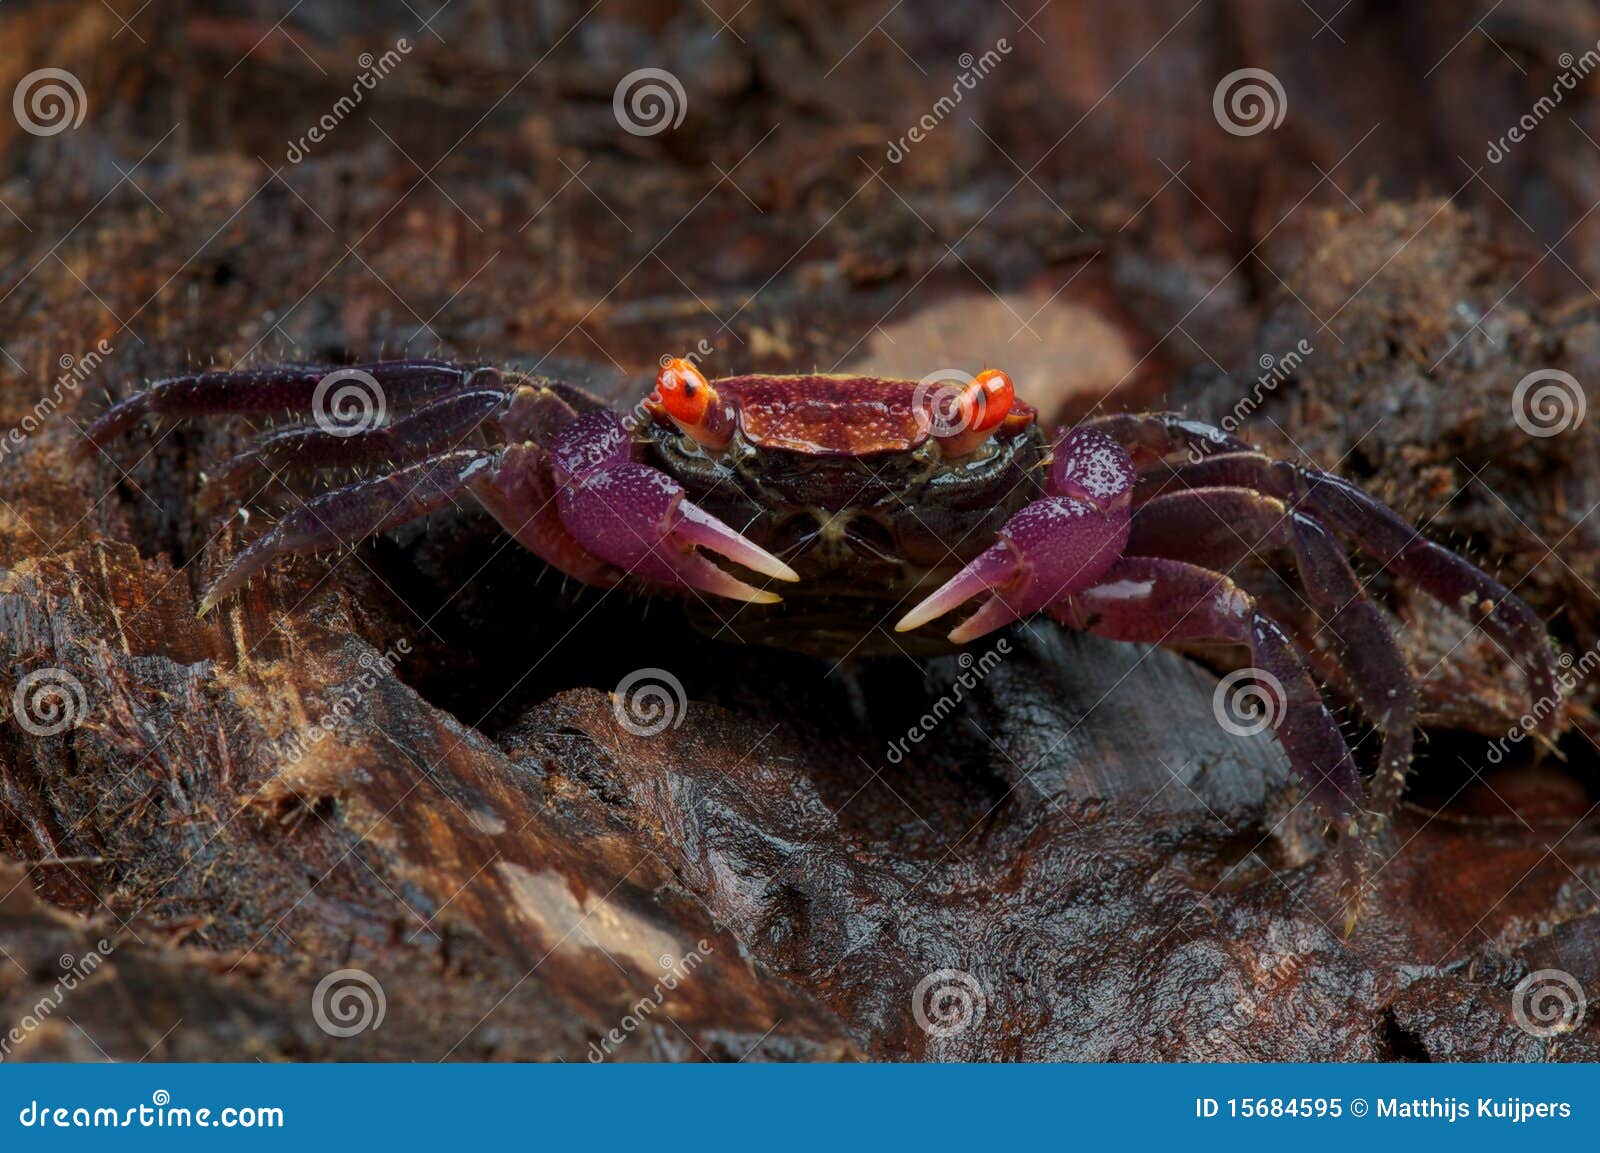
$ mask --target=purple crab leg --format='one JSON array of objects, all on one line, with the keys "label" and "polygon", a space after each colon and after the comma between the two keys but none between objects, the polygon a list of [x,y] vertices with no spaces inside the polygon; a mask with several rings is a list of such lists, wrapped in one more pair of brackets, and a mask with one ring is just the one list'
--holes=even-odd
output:
[{"label": "purple crab leg", "polygon": [[1181,452],[1189,452],[1193,463],[1173,466],[1169,475],[1138,486],[1141,499],[1172,483],[1245,486],[1272,495],[1330,525],[1344,539],[1391,572],[1417,586],[1440,603],[1461,612],[1505,649],[1526,675],[1529,695],[1541,716],[1540,729],[1548,734],[1559,728],[1563,713],[1559,707],[1537,708],[1542,703],[1558,704],[1562,699],[1555,660],[1543,621],[1507,588],[1463,558],[1425,538],[1394,511],[1353,484],[1331,474],[1266,457],[1228,433],[1173,414],[1119,415],[1096,419],[1090,426],[1108,432],[1131,452],[1142,468]]},{"label": "purple crab leg", "polygon": [[477,390],[436,399],[393,422],[344,434],[315,426],[296,426],[271,435],[228,461],[213,484],[213,501],[221,495],[237,492],[245,478],[257,467],[270,474],[285,471],[300,473],[329,468],[352,467],[382,463],[390,465],[412,463],[443,450],[457,448],[482,424],[509,403],[508,393],[496,390]]},{"label": "purple crab leg", "polygon": [[1341,832],[1348,918],[1354,911],[1354,884],[1359,872],[1357,814],[1362,810],[1363,790],[1354,761],[1296,646],[1273,621],[1258,611],[1254,598],[1223,574],[1165,558],[1125,557],[1114,564],[1093,587],[1075,592],[1051,610],[1051,614],[1070,627],[1121,641],[1162,645],[1182,641],[1231,643],[1249,647],[1253,669],[1271,699],[1270,722],[1317,810]]},{"label": "purple crab leg", "polygon": [[412,403],[463,386],[482,373],[482,385],[491,385],[500,376],[494,369],[470,369],[440,361],[416,360],[371,363],[351,366],[276,366],[230,371],[206,371],[161,380],[113,405],[85,430],[88,444],[99,448],[131,428],[147,415],[189,417],[216,414],[260,414],[309,411],[320,381],[335,371],[358,372],[371,376],[390,404]]},{"label": "purple crab leg", "polygon": [[682,587],[753,603],[775,603],[778,595],[749,585],[710,562],[699,549],[714,553],[761,575],[784,581],[798,581],[800,576],[784,563],[690,501],[682,485],[662,471],[631,460],[632,436],[617,414],[597,411],[582,415],[557,436],[552,455],[561,484],[556,499],[562,524],[583,549],[647,582]]},{"label": "purple crab leg", "polygon": [[343,546],[424,516],[450,504],[468,491],[466,475],[472,466],[493,459],[479,450],[465,450],[444,455],[379,477],[329,491],[284,514],[273,527],[242,550],[204,594],[199,610],[202,616],[223,599],[243,586],[250,577],[280,556],[317,552]]},{"label": "purple crab leg", "polygon": [[[1458,610],[1502,645],[1526,673],[1530,697],[1536,702],[1560,703],[1563,699],[1557,678],[1557,667],[1542,620],[1519,598],[1468,561],[1426,539],[1389,508],[1347,482],[1330,475],[1301,473],[1298,478],[1305,488],[1305,504],[1384,567],[1419,586],[1440,603]],[[1539,724],[1547,733],[1559,726],[1562,711],[1552,706]]]},{"label": "purple crab leg", "polygon": [[1383,732],[1383,746],[1373,786],[1372,808],[1387,814],[1398,800],[1411,761],[1418,705],[1416,689],[1402,651],[1382,613],[1365,596],[1345,554],[1325,529],[1310,517],[1290,512],[1282,502],[1245,488],[1207,488],[1168,493],[1136,509],[1128,549],[1130,555],[1164,557],[1228,570],[1258,549],[1292,552],[1306,598],[1333,638],[1339,659],[1349,675],[1343,678],[1365,714]]},{"label": "purple crab leg", "polygon": [[1120,556],[1127,538],[1134,471],[1130,458],[1111,438],[1096,430],[1080,429],[1067,435],[1056,447],[1046,486],[1049,495],[1026,505],[1001,528],[998,541],[903,616],[895,627],[898,633],[915,629],[988,592],[989,596],[976,611],[948,634],[951,642],[964,643],[1042,609],[1075,590],[1088,587]]}]

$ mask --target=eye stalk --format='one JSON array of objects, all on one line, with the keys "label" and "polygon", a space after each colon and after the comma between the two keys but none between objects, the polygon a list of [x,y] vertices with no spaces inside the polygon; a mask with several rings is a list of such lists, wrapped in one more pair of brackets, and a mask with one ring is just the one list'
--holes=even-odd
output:
[{"label": "eye stalk", "polygon": [[1008,374],[998,369],[984,369],[966,386],[955,406],[960,419],[953,430],[935,437],[946,457],[964,456],[974,451],[989,439],[1010,413],[1015,397],[1014,385]]},{"label": "eye stalk", "polygon": [[670,358],[664,362],[657,377],[655,390],[647,403],[656,415],[665,417],[682,432],[707,448],[722,449],[731,441],[734,426],[733,411],[694,363],[686,358]]}]

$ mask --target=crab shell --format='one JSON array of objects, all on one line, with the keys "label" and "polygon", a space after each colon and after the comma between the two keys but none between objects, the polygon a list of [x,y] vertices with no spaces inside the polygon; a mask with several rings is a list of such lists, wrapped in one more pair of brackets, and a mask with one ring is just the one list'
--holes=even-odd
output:
[{"label": "crab shell", "polygon": [[[1051,452],[1031,406],[1016,401],[991,434],[968,453],[950,457],[940,442],[936,399],[922,382],[844,375],[746,375],[711,382],[733,428],[726,447],[710,451],[675,427],[655,397],[645,405],[655,418],[638,429],[649,463],[678,479],[694,502],[792,566],[801,577],[779,604],[740,606],[734,620],[726,608],[691,599],[691,617],[714,633],[733,627],[740,639],[814,651],[949,651],[953,647],[934,636],[889,638],[894,618],[988,547],[1008,518],[1039,495]],[[861,621],[880,621],[863,641]]]}]

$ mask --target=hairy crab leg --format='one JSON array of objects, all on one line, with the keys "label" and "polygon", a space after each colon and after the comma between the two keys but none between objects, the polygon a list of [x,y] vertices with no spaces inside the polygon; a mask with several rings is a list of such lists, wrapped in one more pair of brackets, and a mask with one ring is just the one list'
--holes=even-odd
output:
[{"label": "hairy crab leg", "polygon": [[557,505],[562,524],[583,549],[642,580],[755,603],[773,603],[780,597],[744,582],[707,560],[701,550],[717,554],[761,575],[786,582],[800,579],[788,565],[690,501],[683,486],[663,471],[632,460],[632,434],[617,413],[595,411],[581,415],[556,437],[551,456],[558,482]]},{"label": "hairy crab leg", "polygon": [[896,632],[910,631],[948,613],[979,595],[990,594],[975,612],[948,634],[951,641],[961,644],[1046,607],[1074,590],[1092,585],[1121,554],[1128,532],[1134,468],[1126,453],[1109,437],[1097,431],[1080,429],[1065,436],[1056,448],[1046,486],[1048,495],[1025,506],[1001,527],[999,540],[907,613],[895,624]]},{"label": "hairy crab leg", "polygon": [[242,415],[308,411],[312,408],[320,384],[332,373],[363,374],[376,383],[384,403],[408,403],[429,398],[454,389],[491,386],[500,380],[497,369],[473,369],[438,361],[416,360],[381,362],[347,366],[277,366],[228,371],[210,371],[188,374],[159,381],[113,405],[86,429],[87,444],[99,448],[130,429],[148,414],[187,417],[210,415]]},{"label": "hairy crab leg", "polygon": [[274,433],[231,459],[212,483],[208,503],[238,492],[257,467],[267,473],[305,474],[324,469],[378,464],[409,464],[445,449],[458,448],[476,429],[509,403],[509,394],[498,390],[478,390],[437,398],[392,423],[345,433],[317,426],[297,426]]},{"label": "hairy crab leg", "polygon": [[1352,923],[1360,860],[1356,819],[1363,802],[1363,789],[1354,761],[1296,646],[1275,623],[1258,611],[1254,598],[1222,574],[1179,561],[1148,557],[1124,557],[1113,565],[1093,587],[1072,593],[1049,612],[1068,627],[1127,642],[1163,644],[1175,641],[1211,641],[1246,645],[1272,699],[1271,724],[1318,811],[1340,831],[1348,922]]},{"label": "hairy crab leg", "polygon": [[245,584],[251,576],[281,556],[316,552],[347,545],[424,516],[451,503],[468,491],[466,473],[474,464],[490,462],[489,454],[476,450],[465,450],[444,455],[379,477],[329,491],[284,514],[273,527],[242,550],[204,594],[199,611],[201,616]]},{"label": "hairy crab leg", "polygon": [[[1350,482],[1322,471],[1266,457],[1225,432],[1172,414],[1148,416],[1120,415],[1095,420],[1091,426],[1111,433],[1145,469],[1179,452],[1201,453],[1203,459],[1174,467],[1170,477],[1156,477],[1156,491],[1172,483],[1243,486],[1267,493],[1329,525],[1342,538],[1388,570],[1415,585],[1441,604],[1460,612],[1502,646],[1525,674],[1531,702],[1561,702],[1556,663],[1543,622],[1520,598],[1469,561],[1432,542],[1391,509]],[[1540,729],[1550,735],[1561,725],[1562,709],[1550,707],[1541,711]],[[1142,486],[1138,495],[1147,498],[1151,490]]]},{"label": "hairy crab leg", "polygon": [[1387,814],[1398,800],[1411,762],[1418,705],[1416,690],[1404,654],[1383,615],[1364,594],[1344,552],[1321,525],[1311,518],[1291,511],[1279,500],[1245,488],[1206,488],[1167,493],[1136,509],[1128,549],[1129,555],[1161,557],[1227,569],[1249,556],[1254,549],[1290,552],[1294,555],[1303,593],[1334,640],[1339,659],[1350,674],[1343,678],[1367,717],[1383,734],[1383,745],[1372,789],[1372,809]]}]

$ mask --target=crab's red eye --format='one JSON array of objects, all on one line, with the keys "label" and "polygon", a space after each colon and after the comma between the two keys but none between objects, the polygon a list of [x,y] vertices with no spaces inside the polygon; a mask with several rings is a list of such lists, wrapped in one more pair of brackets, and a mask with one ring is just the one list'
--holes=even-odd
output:
[{"label": "crab's red eye", "polygon": [[987,432],[998,426],[1011,410],[1014,399],[1014,385],[1008,374],[999,369],[985,369],[977,375],[965,391],[962,403],[964,422],[969,429],[975,432]]},{"label": "crab's red eye", "polygon": [[681,426],[695,426],[701,423],[715,394],[709,383],[697,367],[688,359],[674,358],[664,364],[657,376],[656,391],[662,406],[675,423]]},{"label": "crab's red eye", "polygon": [[953,430],[935,434],[941,449],[946,457],[963,457],[975,451],[986,442],[1006,419],[1012,408],[1015,394],[1012,380],[1006,372],[996,369],[984,369],[964,387],[958,401],[959,423]]},{"label": "crab's red eye", "polygon": [[707,447],[719,448],[728,444],[732,430],[732,413],[701,371],[689,359],[673,358],[665,361],[657,377],[656,388],[651,400],[679,430]]}]

